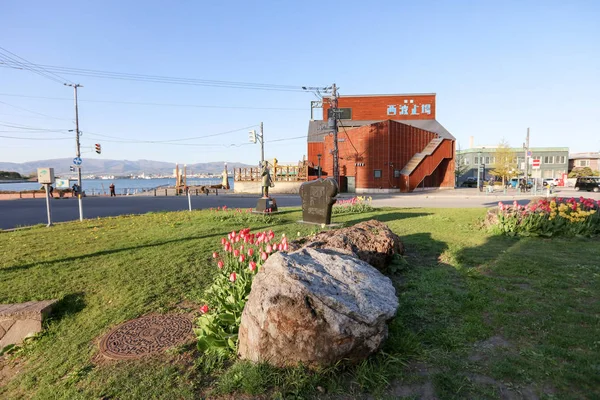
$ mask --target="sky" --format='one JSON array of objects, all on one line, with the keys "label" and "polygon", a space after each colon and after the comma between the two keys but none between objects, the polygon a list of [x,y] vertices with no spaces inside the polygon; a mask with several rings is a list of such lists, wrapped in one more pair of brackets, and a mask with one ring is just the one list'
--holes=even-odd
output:
[{"label": "sky", "polygon": [[[13,69],[2,63],[2,48],[38,65],[219,81],[273,85],[326,87],[336,82],[340,95],[422,93],[437,93],[437,120],[457,138],[459,148],[468,148],[471,135],[475,145],[496,145],[504,138],[513,148],[521,146],[530,127],[532,147],[569,147],[571,152],[600,151],[600,1],[440,1],[215,1],[105,1],[97,2],[0,0],[0,162],[21,162],[75,156],[73,89],[61,82],[78,83],[79,113],[83,166],[86,158],[129,160],[145,159],[185,164],[220,161],[256,164],[260,158],[260,146],[248,142],[248,132],[264,122],[265,158],[297,163],[307,152],[306,136],[314,92],[251,89],[110,79],[59,72],[51,80],[27,69]],[[100,156],[93,151],[96,142],[103,146]]]}]

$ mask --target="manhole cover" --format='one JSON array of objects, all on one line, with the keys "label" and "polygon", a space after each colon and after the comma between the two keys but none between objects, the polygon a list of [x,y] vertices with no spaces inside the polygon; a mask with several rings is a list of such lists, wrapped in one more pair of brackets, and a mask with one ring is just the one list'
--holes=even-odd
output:
[{"label": "manhole cover", "polygon": [[132,359],[159,352],[169,347],[184,343],[191,337],[193,333],[191,320],[181,315],[152,315],[125,322],[113,330],[102,339],[100,345],[100,350],[104,356],[114,359]]}]

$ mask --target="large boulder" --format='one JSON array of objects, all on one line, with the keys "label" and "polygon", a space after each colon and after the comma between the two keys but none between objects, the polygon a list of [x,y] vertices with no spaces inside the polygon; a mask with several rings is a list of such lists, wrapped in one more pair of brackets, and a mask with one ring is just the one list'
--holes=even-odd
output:
[{"label": "large boulder", "polygon": [[243,312],[239,332],[239,354],[241,358],[281,366],[295,365],[300,362],[310,366],[330,365],[342,359],[358,361],[367,357],[378,349],[387,336],[387,321],[393,318],[399,305],[391,280],[370,265],[354,257],[331,250],[305,248],[292,253],[276,253],[268,259],[254,279],[251,292]]},{"label": "large boulder", "polygon": [[382,222],[375,220],[370,220],[345,228],[322,232],[314,236],[296,241],[290,243],[290,250],[293,251],[303,248],[312,248],[333,249],[345,253],[353,255],[380,270],[385,269],[391,262],[394,254],[404,254],[404,247],[399,237],[395,234]]}]

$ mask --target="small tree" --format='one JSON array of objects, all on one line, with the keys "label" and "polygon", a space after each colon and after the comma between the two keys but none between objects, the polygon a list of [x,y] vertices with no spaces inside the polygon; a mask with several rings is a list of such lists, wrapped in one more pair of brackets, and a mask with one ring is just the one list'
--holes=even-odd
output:
[{"label": "small tree", "polygon": [[575,178],[587,176],[598,176],[599,172],[598,171],[594,171],[589,167],[578,167],[574,169],[568,174],[569,179],[570,178]]},{"label": "small tree", "polygon": [[455,186],[458,182],[458,178],[464,174],[468,170],[468,166],[464,164],[464,160],[465,158],[464,154],[461,153],[461,148],[459,143],[457,143],[457,149],[456,151],[454,160],[455,164]]},{"label": "small tree", "polygon": [[503,187],[507,181],[517,169],[516,152],[511,149],[507,141],[503,138],[496,149],[494,154],[495,158],[495,168],[490,172],[492,175],[502,179]]}]

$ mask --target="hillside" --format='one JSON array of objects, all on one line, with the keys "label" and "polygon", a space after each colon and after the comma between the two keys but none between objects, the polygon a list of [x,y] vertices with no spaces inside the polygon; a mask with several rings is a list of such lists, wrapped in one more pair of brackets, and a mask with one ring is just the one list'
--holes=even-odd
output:
[{"label": "hillside", "polygon": [[[139,160],[135,161],[125,160],[119,160],[85,159],[82,165],[82,170],[85,175],[92,174],[98,175],[105,174],[125,176],[133,174],[138,175],[143,173],[148,174],[171,174],[175,167],[175,163],[147,160]],[[68,173],[72,162],[72,158],[60,158],[62,159],[41,160],[22,163],[16,163],[0,162],[0,171],[11,171],[26,175],[35,173],[39,167],[53,167],[56,175]],[[205,163],[187,164],[188,173],[221,173],[224,166],[224,162],[209,162]],[[228,163],[228,169],[243,167],[250,167],[249,164],[235,163]]]}]

